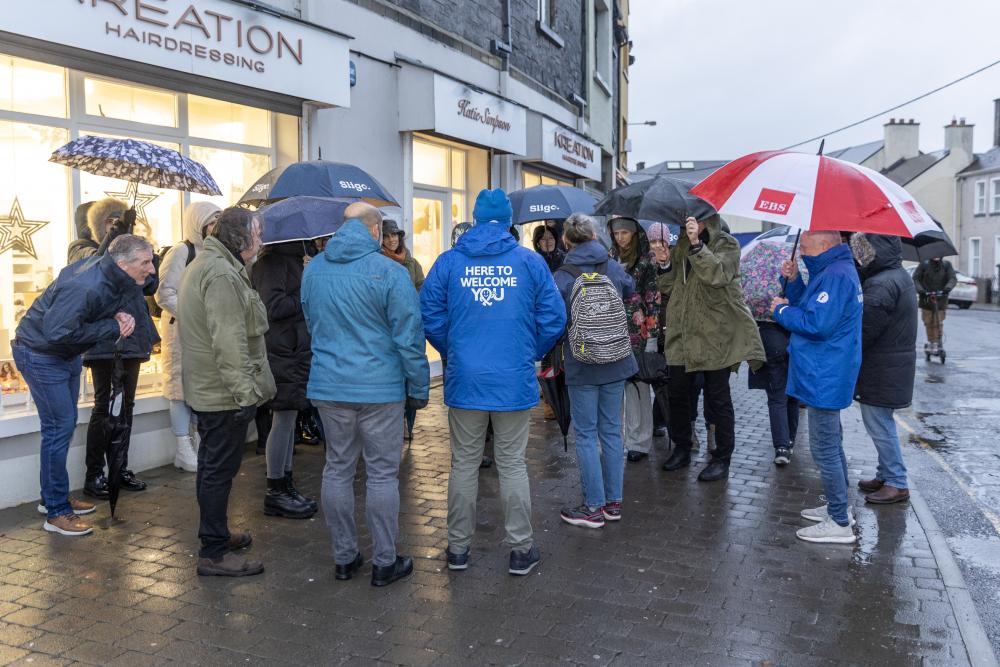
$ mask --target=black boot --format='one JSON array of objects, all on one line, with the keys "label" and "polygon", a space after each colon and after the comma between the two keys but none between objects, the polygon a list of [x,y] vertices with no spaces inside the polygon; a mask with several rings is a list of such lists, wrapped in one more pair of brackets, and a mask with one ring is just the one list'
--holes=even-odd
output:
[{"label": "black boot", "polygon": [[103,500],[109,498],[109,494],[107,486],[107,478],[102,474],[97,476],[86,479],[83,491],[84,494],[90,497]]},{"label": "black boot", "polygon": [[411,558],[402,556],[397,556],[396,560],[392,565],[384,566],[373,565],[371,584],[377,587],[385,586],[411,575],[413,570],[413,563]]},{"label": "black boot", "polygon": [[298,501],[311,507],[315,513],[318,509],[318,503],[313,499],[306,497],[299,492],[294,485],[292,471],[287,471],[284,478],[288,493]]},{"label": "black boot", "polygon": [[675,446],[669,457],[664,463],[662,467],[663,471],[675,471],[687,466],[690,464],[690,454],[688,450]]},{"label": "black boot", "polygon": [[267,492],[264,502],[264,511],[266,515],[297,519],[308,519],[316,513],[316,509],[299,501],[288,492],[285,478],[277,479],[267,478]]}]

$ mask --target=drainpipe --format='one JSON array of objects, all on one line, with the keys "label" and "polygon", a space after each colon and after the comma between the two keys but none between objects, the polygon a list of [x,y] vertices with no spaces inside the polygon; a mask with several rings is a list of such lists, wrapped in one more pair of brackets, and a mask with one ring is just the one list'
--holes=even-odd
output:
[{"label": "drainpipe", "polygon": [[503,40],[494,39],[491,44],[493,53],[501,58],[501,71],[505,72],[509,71],[509,58],[512,51],[511,1],[512,0],[501,0],[502,8],[502,12]]}]

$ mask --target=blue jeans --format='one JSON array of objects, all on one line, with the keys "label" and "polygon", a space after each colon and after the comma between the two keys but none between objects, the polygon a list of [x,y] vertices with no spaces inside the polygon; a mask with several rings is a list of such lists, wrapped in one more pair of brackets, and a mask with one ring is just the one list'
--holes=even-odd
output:
[{"label": "blue jeans", "polygon": [[830,410],[808,407],[808,414],[810,447],[813,459],[820,472],[827,501],[829,515],[841,526],[849,526],[848,511],[848,471],[846,458],[843,448],[840,410]]},{"label": "blue jeans", "polygon": [[625,382],[621,381],[602,385],[581,385],[568,387],[571,404],[571,414],[575,435],[575,443],[585,504],[592,508],[602,507],[609,502],[621,502],[623,495],[624,453],[621,416]]},{"label": "blue jeans", "polygon": [[861,403],[860,405],[863,421],[867,432],[874,442],[878,455],[878,463],[876,475],[876,479],[896,488],[907,489],[907,471],[904,463],[896,424],[894,420],[894,409],[874,406]]},{"label": "blue jeans", "polygon": [[15,344],[12,350],[15,364],[27,383],[38,412],[41,426],[40,475],[41,498],[50,519],[73,512],[68,499],[69,480],[66,464],[69,447],[77,424],[77,405],[82,367],[82,358],[78,356],[68,360],[55,356],[36,352],[20,344]]}]

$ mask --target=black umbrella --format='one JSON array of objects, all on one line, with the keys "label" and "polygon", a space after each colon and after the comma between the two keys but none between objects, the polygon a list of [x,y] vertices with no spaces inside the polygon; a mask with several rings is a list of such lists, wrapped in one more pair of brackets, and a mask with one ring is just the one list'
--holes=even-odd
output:
[{"label": "black umbrella", "polygon": [[570,399],[563,369],[555,366],[543,369],[537,377],[546,401],[552,408],[563,436],[564,444],[564,451],[568,450],[567,438],[571,419]]},{"label": "black umbrella", "polygon": [[260,178],[239,200],[238,205],[257,206],[291,197],[302,196],[333,198],[342,198],[365,201],[375,206],[399,206],[386,187],[371,175],[356,165],[322,160],[298,162],[272,170]]},{"label": "black umbrella", "polygon": [[596,198],[586,191],[570,186],[540,185],[510,192],[509,197],[513,212],[512,222],[516,225],[543,220],[564,220],[574,213],[592,214]]},{"label": "black umbrella", "polygon": [[952,242],[941,226],[939,222],[935,220],[941,231],[920,233],[911,238],[901,236],[902,248],[902,260],[919,262],[927,259],[958,255],[958,252]]},{"label": "black umbrella", "polygon": [[121,475],[126,466],[131,427],[124,410],[125,372],[121,356],[121,344],[124,339],[120,337],[115,345],[111,380],[112,384],[108,415],[105,420],[105,436],[107,440],[108,483],[109,501],[112,518],[114,516],[121,485]]},{"label": "black umbrella", "polygon": [[404,418],[406,430],[405,438],[412,443],[413,436],[413,432],[416,414],[416,410],[411,408],[406,408],[404,411]]},{"label": "black umbrella", "polygon": [[690,193],[693,183],[661,175],[647,180],[617,188],[606,195],[595,207],[595,214],[607,216],[622,216],[637,219],[670,222],[683,226],[688,216],[701,220],[716,214],[715,209],[705,201]]}]

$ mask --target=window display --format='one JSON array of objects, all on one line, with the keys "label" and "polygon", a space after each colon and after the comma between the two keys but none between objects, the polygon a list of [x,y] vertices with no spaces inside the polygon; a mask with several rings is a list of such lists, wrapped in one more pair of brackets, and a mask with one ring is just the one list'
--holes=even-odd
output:
[{"label": "window display", "polygon": [[[67,247],[76,237],[72,214],[78,204],[113,196],[137,207],[136,233],[147,237],[157,250],[182,241],[181,214],[187,202],[208,198],[222,208],[238,200],[248,187],[281,160],[298,156],[298,119],[262,109],[84,73],[39,62],[0,54],[0,389],[0,418],[32,412],[29,394],[11,359],[10,341],[21,317],[67,262]],[[82,135],[134,138],[171,148],[205,165],[221,187],[223,196],[213,197],[151,187],[72,170],[48,161],[53,150]],[[151,360],[142,367],[137,395],[157,395],[160,390],[160,361],[156,349]],[[85,401],[93,395],[86,371],[81,392]]]}]

